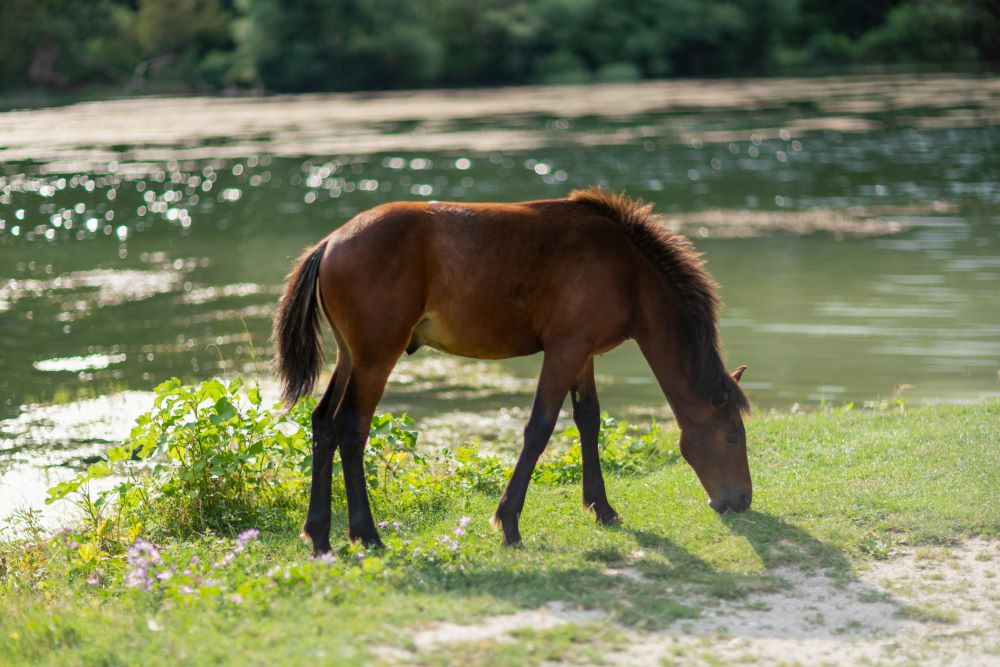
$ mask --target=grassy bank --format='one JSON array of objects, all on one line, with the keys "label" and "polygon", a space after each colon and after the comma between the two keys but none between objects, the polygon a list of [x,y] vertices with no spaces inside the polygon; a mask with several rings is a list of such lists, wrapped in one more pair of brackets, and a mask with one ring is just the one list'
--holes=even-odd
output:
[{"label": "grassy bank", "polygon": [[[517,640],[469,652],[446,646],[406,656],[421,664],[534,664],[549,659],[593,661],[632,631],[664,628],[677,619],[698,617],[707,599],[738,600],[783,586],[779,568],[822,569],[847,583],[867,561],[889,557],[903,544],[943,543],[969,535],[1000,535],[1000,403],[912,408],[898,406],[753,416],[747,425],[755,494],[753,510],[738,516],[716,516],[690,468],[679,458],[672,424],[637,429],[605,422],[609,498],[626,520],[619,528],[601,528],[581,509],[578,458],[569,432],[555,440],[531,488],[522,521],[524,549],[504,549],[488,523],[509,463],[468,447],[446,456],[420,452],[412,422],[385,417],[372,428],[376,439],[368,470],[377,520],[383,521],[387,550],[366,553],[342,540],[330,559],[312,560],[297,534],[307,499],[308,446],[302,430],[308,405],[284,420],[261,406],[257,394],[217,384],[207,388],[161,387],[158,408],[139,423],[130,442],[93,468],[89,476],[121,480],[110,494],[88,494],[86,482],[56,489],[52,496],[84,504],[89,518],[57,536],[42,535],[27,523],[0,544],[0,664],[124,664],[231,663],[300,663],[313,658],[333,664],[371,664],[413,648],[413,631],[439,621],[465,621],[560,602],[567,608],[602,610],[605,619],[521,632]],[[347,521],[342,491],[334,487],[334,533],[344,535]],[[199,441],[215,448],[198,454]]]}]

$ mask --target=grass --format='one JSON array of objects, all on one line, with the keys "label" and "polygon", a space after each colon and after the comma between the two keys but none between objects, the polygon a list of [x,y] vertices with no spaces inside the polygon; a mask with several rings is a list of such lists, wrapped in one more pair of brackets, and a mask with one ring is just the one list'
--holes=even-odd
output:
[{"label": "grass", "polygon": [[[24,525],[0,542],[0,664],[133,664],[140,655],[144,664],[298,664],[312,659],[346,666],[384,662],[393,651],[409,651],[414,631],[436,621],[470,622],[486,616],[533,609],[557,600],[570,608],[603,610],[608,620],[516,633],[511,640],[481,641],[470,647],[442,646],[424,655],[404,654],[419,664],[524,665],[555,661],[597,662],[620,643],[622,631],[664,628],[676,619],[697,617],[705,600],[746,598],[749,593],[783,587],[777,568],[823,569],[847,582],[863,560],[889,557],[896,545],[921,545],[936,556],[935,546],[969,535],[1000,536],[1000,481],[1000,401],[975,405],[863,410],[831,409],[809,414],[762,414],[747,422],[755,489],[753,509],[742,515],[715,515],[691,469],[676,454],[676,432],[667,424],[647,437],[637,464],[617,466],[607,479],[609,498],[626,520],[620,528],[600,528],[582,508],[565,437],[545,457],[553,466],[532,485],[521,521],[524,549],[505,549],[487,522],[498,500],[488,465],[481,477],[436,473],[384,483],[373,492],[377,520],[397,520],[402,529],[385,531],[390,549],[366,554],[340,540],[340,550],[330,562],[311,561],[298,533],[307,499],[305,487],[289,482],[299,495],[239,516],[256,520],[263,534],[233,555],[236,524],[171,532],[148,518],[113,533],[110,521],[51,537]],[[155,542],[164,567],[174,567],[174,578],[145,590],[125,586],[126,546],[140,535]],[[341,489],[334,488],[334,534],[346,533],[346,510]],[[909,615],[948,623],[939,610],[913,608]],[[631,461],[628,447],[612,442],[621,461]],[[473,518],[461,536],[454,533],[463,515]],[[610,570],[622,566],[641,576],[624,577]],[[650,440],[663,454],[648,456]],[[470,453],[464,466],[480,465]],[[198,570],[185,580],[184,567]],[[454,551],[441,540],[456,539]],[[215,567],[231,553],[233,562]],[[189,566],[196,555],[203,565]]]}]

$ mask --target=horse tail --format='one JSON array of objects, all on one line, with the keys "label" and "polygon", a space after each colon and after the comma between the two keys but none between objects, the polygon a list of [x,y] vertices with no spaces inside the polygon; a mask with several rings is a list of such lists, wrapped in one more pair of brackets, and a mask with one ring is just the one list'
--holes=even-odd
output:
[{"label": "horse tail", "polygon": [[283,400],[287,406],[292,407],[298,399],[311,393],[317,379],[323,361],[322,334],[320,327],[320,307],[317,282],[321,261],[327,244],[327,240],[307,249],[296,261],[287,279],[284,293],[279,301],[274,322],[273,337],[276,348],[274,367],[281,380]]}]

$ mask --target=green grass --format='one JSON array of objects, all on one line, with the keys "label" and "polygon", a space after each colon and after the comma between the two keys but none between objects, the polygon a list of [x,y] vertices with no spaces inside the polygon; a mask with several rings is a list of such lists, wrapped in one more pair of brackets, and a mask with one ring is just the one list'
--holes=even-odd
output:
[{"label": "green grass", "polygon": [[[521,523],[525,547],[506,550],[487,522],[498,498],[492,489],[473,486],[431,493],[419,486],[391,485],[375,492],[376,520],[398,520],[404,528],[387,551],[358,560],[356,549],[343,548],[331,564],[308,562],[308,549],[297,536],[307,497],[264,514],[263,535],[217,576],[216,590],[185,595],[164,585],[147,592],[124,587],[121,542],[135,536],[80,534],[101,544],[99,556],[79,552],[82,547],[28,531],[0,542],[0,664],[134,664],[140,655],[143,664],[298,664],[310,660],[343,665],[379,663],[390,650],[409,650],[414,631],[436,621],[471,622],[484,616],[537,608],[552,601],[606,612],[608,621],[517,633],[510,641],[485,641],[470,647],[445,646],[409,660],[422,664],[525,665],[558,660],[594,661],[620,641],[620,631],[655,629],[701,613],[686,589],[727,600],[784,586],[774,569],[784,566],[826,570],[847,582],[863,560],[888,557],[898,544],[938,545],[969,535],[1000,536],[1000,401],[975,405],[876,410],[828,410],[810,414],[762,414],[747,422],[754,487],[754,508],[742,515],[716,515],[691,469],[674,455],[647,457],[643,465],[609,476],[607,493],[626,521],[618,528],[599,527],[581,507],[579,485],[555,474],[532,485]],[[196,554],[206,563],[218,560],[232,545],[232,534],[161,532],[153,536],[165,560],[180,567]],[[455,553],[439,545],[465,514],[473,518]],[[342,491],[335,489],[334,532],[343,536],[347,520]],[[676,453],[676,432],[666,424],[655,443],[667,454]],[[936,610],[912,609],[911,615],[947,622]],[[89,557],[100,559],[101,583],[86,583],[95,563]],[[626,578],[608,571],[622,566],[642,576]],[[557,460],[564,452],[552,451],[546,459]],[[241,603],[230,597],[243,590]]]}]

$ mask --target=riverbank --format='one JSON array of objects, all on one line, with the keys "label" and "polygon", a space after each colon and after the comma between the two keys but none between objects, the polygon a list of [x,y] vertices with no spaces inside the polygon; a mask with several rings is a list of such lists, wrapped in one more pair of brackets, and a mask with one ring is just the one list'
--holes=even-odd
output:
[{"label": "riverbank", "polygon": [[[997,122],[1000,77],[989,75],[901,75],[682,80],[576,86],[541,86],[355,94],[315,94],[248,97],[141,97],[0,113],[0,162],[41,162],[40,173],[103,172],[111,162],[130,173],[156,170],[161,162],[244,158],[262,153],[278,157],[367,155],[398,151],[524,151],[564,143],[589,146],[633,145],[653,141],[683,146],[746,141],[795,138],[814,132],[866,133],[885,127],[905,126],[921,128],[987,127]],[[773,126],[769,116],[790,106],[808,110]],[[645,117],[647,122],[634,127],[630,120]],[[726,118],[743,120],[735,127]]]},{"label": "riverbank", "polygon": [[[148,664],[233,662],[292,663],[315,658],[340,664],[519,665],[550,663],[711,664],[728,658],[769,665],[796,655],[804,661],[946,664],[986,664],[1000,652],[1000,600],[989,583],[1000,575],[1000,499],[989,490],[1000,487],[1000,403],[909,408],[902,400],[866,409],[830,408],[806,414],[769,413],[752,416],[748,426],[755,504],[747,514],[718,516],[707,507],[703,490],[676,450],[676,431],[667,423],[652,432],[624,430],[610,441],[609,498],[626,520],[619,528],[599,528],[581,507],[569,433],[558,439],[546,457],[548,472],[534,481],[522,519],[524,549],[505,549],[488,524],[501,479],[484,454],[467,454],[462,472],[420,472],[372,493],[389,550],[362,552],[338,539],[331,559],[313,562],[297,534],[307,495],[304,485],[278,502],[260,500],[256,522],[221,531],[148,528],[141,534],[70,530],[53,539],[39,532],[0,544],[0,661],[12,664],[120,663],[141,655]],[[334,536],[343,535],[346,518],[342,492],[334,490]]]}]

